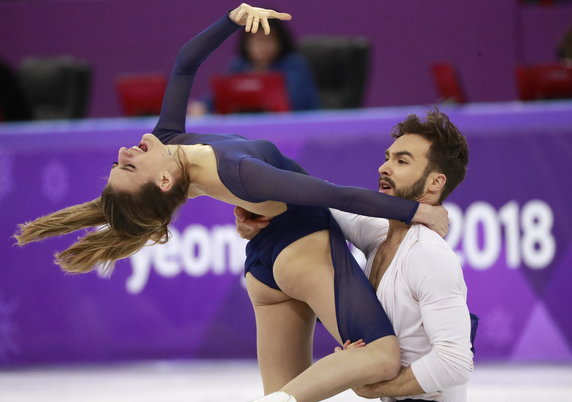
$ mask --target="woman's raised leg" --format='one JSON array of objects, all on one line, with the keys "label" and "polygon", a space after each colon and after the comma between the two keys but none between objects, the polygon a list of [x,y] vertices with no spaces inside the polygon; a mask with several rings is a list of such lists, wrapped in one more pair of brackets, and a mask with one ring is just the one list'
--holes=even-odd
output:
[{"label": "woman's raised leg", "polygon": [[[354,386],[367,384],[391,379],[398,374],[400,367],[400,356],[399,347],[395,336],[386,336],[369,343],[364,347],[329,355],[318,361],[280,389],[296,397],[298,402],[318,401],[332,396]],[[334,285],[334,274],[329,243],[329,232],[319,231],[296,241],[283,250],[277,258],[274,265],[274,276],[277,283],[285,294],[310,306],[328,330],[340,344],[343,343],[338,330],[335,306]]]}]

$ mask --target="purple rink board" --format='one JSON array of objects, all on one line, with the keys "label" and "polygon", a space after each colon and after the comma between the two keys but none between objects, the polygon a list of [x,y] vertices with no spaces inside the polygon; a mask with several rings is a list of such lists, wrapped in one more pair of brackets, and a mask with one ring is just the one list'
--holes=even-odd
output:
[{"label": "purple rink board", "polygon": [[[175,238],[166,245],[146,248],[134,256],[117,264],[115,273],[108,280],[95,273],[80,276],[64,275],[52,262],[52,252],[65,248],[77,235],[31,244],[21,249],[13,246],[12,234],[17,224],[75,203],[97,198],[119,146],[137,144],[141,134],[152,130],[155,118],[0,125],[0,263],[0,365],[4,367],[52,363],[117,361],[141,359],[255,358],[255,328],[252,310],[242,282],[244,243],[234,232],[232,207],[205,198],[188,202],[172,229]],[[461,258],[469,291],[469,307],[482,318],[477,340],[477,360],[546,361],[572,361],[572,322],[569,311],[572,306],[572,226],[570,168],[572,153],[572,102],[522,105],[518,103],[474,105],[445,110],[467,136],[472,157],[466,180],[450,198],[451,228],[448,240]],[[336,183],[376,188],[377,168],[390,141],[389,130],[408,113],[423,113],[427,106],[342,112],[209,118],[187,122],[189,132],[238,133],[250,138],[268,138],[313,174]],[[332,350],[334,343],[321,327],[316,337],[315,353],[320,356]]]}]

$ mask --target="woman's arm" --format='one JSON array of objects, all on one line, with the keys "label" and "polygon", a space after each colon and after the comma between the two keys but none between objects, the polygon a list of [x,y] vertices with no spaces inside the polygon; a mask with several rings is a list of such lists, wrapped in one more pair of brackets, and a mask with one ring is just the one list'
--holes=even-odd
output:
[{"label": "woman's arm", "polygon": [[323,180],[310,176],[294,172],[279,169],[257,159],[251,158],[244,158],[240,163],[240,169],[239,173],[242,187],[246,196],[245,200],[250,202],[277,201],[300,205],[316,206],[333,208],[362,215],[399,220],[408,223],[415,222],[425,224],[432,228],[436,225],[439,227],[448,225],[447,212],[441,207],[436,207],[401,198],[394,197],[366,189],[355,187],[338,186]]},{"label": "woman's arm", "polygon": [[185,44],[178,53],[163,99],[159,121],[152,133],[158,137],[163,143],[169,138],[164,138],[169,134],[185,132],[185,124],[187,105],[190,92],[195,75],[200,65],[208,56],[213,51],[240,27],[226,15]]},{"label": "woman's arm", "polygon": [[189,95],[196,72],[204,60],[233,33],[241,26],[245,26],[247,32],[256,33],[260,24],[267,35],[270,31],[267,20],[271,18],[286,20],[292,19],[290,15],[285,13],[278,13],[272,10],[253,7],[243,3],[185,44],[180,51],[176,59],[164,96],[159,120],[153,132],[164,143],[170,134],[185,132],[185,120]]}]

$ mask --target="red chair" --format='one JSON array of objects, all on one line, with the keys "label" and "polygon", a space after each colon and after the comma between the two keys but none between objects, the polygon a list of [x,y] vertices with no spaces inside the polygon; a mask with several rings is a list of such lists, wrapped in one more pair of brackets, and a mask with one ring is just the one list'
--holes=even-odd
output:
[{"label": "red chair", "polygon": [[438,93],[442,101],[448,102],[452,101],[456,103],[466,103],[466,98],[459,79],[456,69],[451,63],[445,62],[439,62],[431,64],[431,70]]},{"label": "red chair", "polygon": [[517,83],[520,100],[560,99],[567,98],[572,98],[572,67],[568,67],[557,63],[551,64],[542,64],[531,66],[517,66],[516,73]]},{"label": "red chair", "polygon": [[116,81],[116,88],[118,93],[123,115],[128,116],[138,116],[159,115],[160,113],[163,95],[165,91],[167,83],[165,76],[158,74],[140,74],[119,77]]},{"label": "red chair", "polygon": [[283,75],[280,73],[267,73],[265,74],[254,73],[250,74],[237,74],[222,76],[215,76],[211,81],[214,98],[214,104],[215,112],[219,114],[240,113],[275,112],[285,112],[290,110],[290,105]]},{"label": "red chair", "polygon": [[525,4],[529,4],[529,3],[533,4],[537,3],[543,6],[553,6],[554,4],[554,0],[538,0],[534,1],[526,0],[520,0],[520,3]]}]

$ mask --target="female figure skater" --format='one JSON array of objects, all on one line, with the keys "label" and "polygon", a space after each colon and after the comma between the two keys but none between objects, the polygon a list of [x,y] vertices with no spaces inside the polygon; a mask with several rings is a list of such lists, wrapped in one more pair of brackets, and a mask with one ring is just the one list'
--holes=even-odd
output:
[{"label": "female figure skater", "polygon": [[[365,276],[349,252],[340,229],[327,208],[331,207],[360,214],[423,223],[438,222],[434,229],[443,233],[448,223],[444,209],[393,197],[360,188],[336,186],[308,175],[293,161],[285,157],[269,141],[250,141],[236,135],[185,134],[186,106],[194,75],[205,58],[240,26],[246,26],[246,31],[256,33],[260,25],[269,34],[268,18],[290,20],[291,15],[242,4],[184,45],[179,54],[164,97],[160,118],[152,134],[144,134],[138,146],[121,148],[101,197],[93,201],[69,207],[21,226],[16,237],[20,245],[85,228],[103,225],[57,255],[57,263],[68,272],[82,273],[92,270],[95,264],[111,264],[136,252],[149,241],[166,242],[172,214],[186,199],[205,195],[243,208],[257,214],[274,217],[271,224],[248,244],[245,264],[247,289],[255,310],[259,364],[268,401],[296,400],[300,402],[321,400],[351,387],[392,379],[400,369],[399,348],[390,323]],[[311,344],[316,315],[338,342],[364,340],[368,345],[331,355],[311,365]]]}]

